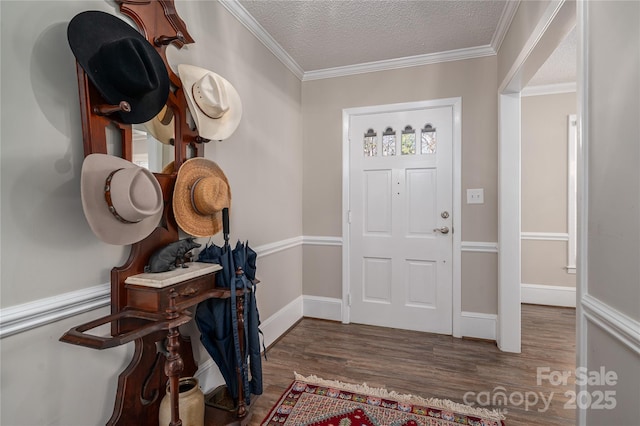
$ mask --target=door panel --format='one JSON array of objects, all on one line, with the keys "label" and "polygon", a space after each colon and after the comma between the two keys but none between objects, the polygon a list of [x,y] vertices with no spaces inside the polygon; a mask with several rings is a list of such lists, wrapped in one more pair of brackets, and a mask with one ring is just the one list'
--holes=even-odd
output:
[{"label": "door panel", "polygon": [[406,171],[406,189],[407,197],[406,222],[408,226],[407,235],[423,236],[428,235],[430,238],[436,225],[435,219],[436,215],[436,201],[434,196],[436,193],[436,173],[435,169],[410,169]]},{"label": "door panel", "polygon": [[442,211],[452,212],[452,137],[453,131],[452,106],[351,116],[349,133],[350,143],[349,206],[352,218],[349,230],[350,248],[351,322],[450,334],[452,330],[452,236],[435,230],[444,226],[452,228],[453,218],[441,216]]},{"label": "door panel", "polygon": [[365,257],[363,260],[364,271],[363,276],[363,300],[367,302],[378,303],[391,303],[391,278],[392,274],[391,263],[391,259],[375,258],[369,258]]},{"label": "door panel", "polygon": [[407,306],[435,308],[437,299],[437,276],[436,272],[437,266],[434,261],[406,260],[407,276],[407,299],[406,304]]},{"label": "door panel", "polygon": [[392,182],[391,175],[391,170],[371,170],[364,172],[365,183],[364,198],[365,208],[364,212],[365,230],[365,234],[390,234],[392,229],[391,224],[392,217],[391,216],[392,205],[391,190]]}]

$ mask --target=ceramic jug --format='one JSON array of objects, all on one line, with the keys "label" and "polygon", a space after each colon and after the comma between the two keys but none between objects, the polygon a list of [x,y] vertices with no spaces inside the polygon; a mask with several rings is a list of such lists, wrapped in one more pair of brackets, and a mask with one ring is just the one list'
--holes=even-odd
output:
[{"label": "ceramic jug", "polygon": [[[199,387],[197,378],[192,377],[180,378],[178,387],[179,393],[179,415],[183,426],[204,426],[205,405],[204,400],[204,395]],[[167,386],[166,393],[160,404],[159,419],[159,426],[168,426],[171,421],[171,397],[169,384]]]}]

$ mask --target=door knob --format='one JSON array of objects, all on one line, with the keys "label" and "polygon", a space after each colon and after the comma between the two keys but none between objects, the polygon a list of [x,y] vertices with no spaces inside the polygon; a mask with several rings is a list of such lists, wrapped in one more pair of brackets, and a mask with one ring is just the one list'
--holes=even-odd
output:
[{"label": "door knob", "polygon": [[440,228],[434,228],[433,231],[435,232],[439,232],[443,234],[448,234],[449,232],[449,228],[446,226],[444,226]]}]

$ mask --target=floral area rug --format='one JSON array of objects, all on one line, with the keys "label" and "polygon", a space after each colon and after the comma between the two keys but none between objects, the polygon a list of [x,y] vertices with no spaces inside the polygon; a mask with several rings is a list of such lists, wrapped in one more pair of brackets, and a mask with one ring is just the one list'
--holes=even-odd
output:
[{"label": "floral area rug", "polygon": [[356,385],[321,379],[315,376],[304,377],[295,373],[295,379],[263,421],[260,426],[421,426],[456,426],[460,425],[483,426],[504,426],[504,416],[498,412],[480,408],[476,408],[446,400],[436,399],[426,399],[410,395],[404,395],[378,388],[370,388],[366,384]]}]

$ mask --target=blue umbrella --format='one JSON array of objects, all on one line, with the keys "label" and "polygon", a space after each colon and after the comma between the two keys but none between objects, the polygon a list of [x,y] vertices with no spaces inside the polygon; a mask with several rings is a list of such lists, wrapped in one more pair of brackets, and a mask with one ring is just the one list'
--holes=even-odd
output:
[{"label": "blue umbrella", "polygon": [[[209,354],[219,367],[228,389],[236,404],[238,403],[239,387],[242,386],[246,404],[250,404],[250,394],[262,395],[262,376],[259,335],[259,317],[255,295],[256,253],[245,243],[238,242],[233,251],[228,244],[228,209],[223,209],[223,224],[225,243],[223,247],[208,245],[199,255],[198,262],[219,263],[223,268],[217,275],[216,286],[232,289],[230,298],[226,299],[212,298],[200,303],[196,311],[196,322],[201,334],[201,341]],[[242,290],[244,294],[244,340],[245,354],[241,355],[236,306],[236,290]],[[238,368],[241,374],[242,383],[238,383]],[[251,380],[249,380],[249,364],[250,366]]]}]

